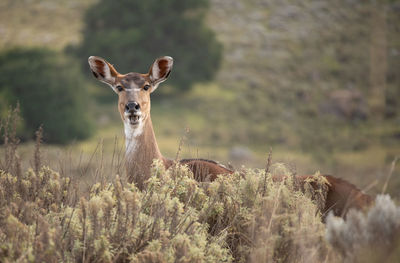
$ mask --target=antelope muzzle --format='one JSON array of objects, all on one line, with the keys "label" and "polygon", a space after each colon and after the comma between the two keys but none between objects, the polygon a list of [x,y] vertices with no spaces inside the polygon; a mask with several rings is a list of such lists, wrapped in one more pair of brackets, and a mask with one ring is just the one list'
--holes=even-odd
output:
[{"label": "antelope muzzle", "polygon": [[140,120],[141,114],[140,104],[134,101],[129,101],[125,106],[125,117],[130,121],[128,122],[132,125],[136,125],[138,124]]}]

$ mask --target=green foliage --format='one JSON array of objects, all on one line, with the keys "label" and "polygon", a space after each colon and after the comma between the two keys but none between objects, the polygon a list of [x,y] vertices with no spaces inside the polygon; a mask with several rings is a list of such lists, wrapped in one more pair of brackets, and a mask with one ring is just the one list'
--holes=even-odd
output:
[{"label": "green foliage", "polygon": [[88,99],[84,88],[85,83],[78,70],[79,67],[71,60],[53,51],[36,48],[28,49],[16,48],[4,52],[0,54],[0,93],[1,97],[6,103],[1,105],[0,110],[4,111],[9,106],[14,106],[19,102],[23,121],[23,129],[20,129],[20,133],[23,138],[30,138],[38,128],[42,124],[45,131],[44,138],[48,143],[66,143],[74,139],[83,139],[88,137],[91,133],[91,127],[87,113],[87,107]]},{"label": "green foliage", "polygon": [[204,11],[208,4],[207,0],[196,1],[178,0],[159,1],[153,0],[147,1],[133,0],[127,0],[115,2],[110,0],[102,0],[87,10],[85,18],[84,38],[82,44],[77,48],[76,53],[82,60],[85,68],[87,68],[86,58],[92,55],[97,55],[105,58],[116,65],[118,70],[122,73],[134,71],[147,73],[151,64],[155,58],[164,55],[172,56],[175,60],[173,76],[169,82],[180,89],[187,89],[194,82],[211,80],[218,68],[221,58],[222,47],[216,40],[213,32],[203,24]]}]

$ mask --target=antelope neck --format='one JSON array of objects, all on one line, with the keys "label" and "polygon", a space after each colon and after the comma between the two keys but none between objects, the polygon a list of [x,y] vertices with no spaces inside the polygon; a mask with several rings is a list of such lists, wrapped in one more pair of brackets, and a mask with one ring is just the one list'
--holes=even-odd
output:
[{"label": "antelope neck", "polygon": [[138,164],[143,163],[144,165],[148,165],[147,162],[143,162],[143,159],[149,160],[151,162],[155,159],[163,160],[164,159],[159,149],[155,136],[150,116],[139,123],[137,127],[133,128],[129,123],[124,123],[125,136],[126,152],[126,159],[131,162],[135,162]]}]

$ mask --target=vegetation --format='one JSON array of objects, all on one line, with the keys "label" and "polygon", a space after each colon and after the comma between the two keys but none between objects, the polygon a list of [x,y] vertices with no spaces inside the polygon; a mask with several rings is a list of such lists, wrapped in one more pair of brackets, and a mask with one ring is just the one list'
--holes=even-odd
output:
[{"label": "vegetation", "polygon": [[[169,156],[174,156],[179,139],[186,127],[190,129],[183,154],[187,157],[209,157],[238,166],[261,167],[264,162],[265,152],[272,146],[275,159],[288,162],[300,173],[311,173],[317,170],[347,178],[361,187],[367,187],[380,175],[386,174],[393,159],[398,156],[400,127],[398,116],[398,49],[398,21],[396,1],[379,1],[376,9],[372,3],[363,1],[310,1],[306,3],[270,0],[254,1],[244,1],[210,0],[207,12],[203,9],[207,26],[213,30],[217,39],[224,45],[224,56],[215,81],[207,84],[197,84],[185,94],[177,93],[172,97],[159,93],[172,90],[164,84],[154,95],[160,99],[152,105],[155,128],[162,152]],[[66,1],[34,0],[27,2],[6,0],[1,3],[0,30],[5,35],[0,41],[1,47],[12,47],[16,45],[43,46],[53,49],[62,49],[67,45],[78,45],[83,37],[82,32],[85,22],[81,18],[93,1]],[[99,126],[94,137],[89,140],[67,147],[68,151],[73,148],[71,155],[78,159],[81,151],[89,154],[102,138],[106,147],[112,152],[114,136],[122,136],[121,123],[115,109],[115,98],[109,89],[87,84],[83,89],[89,91],[96,102],[90,110],[98,121]],[[142,69],[135,63],[123,66],[121,61],[110,60],[123,72],[148,70],[148,66],[157,54],[153,55]],[[396,165],[388,192],[398,196],[400,166]],[[252,157],[234,161],[230,156],[235,147],[247,148]],[[380,98],[377,102],[383,102],[381,94],[385,94],[385,115],[371,108],[371,99]],[[372,84],[371,74],[375,68],[375,82],[385,75],[379,69],[387,68],[385,85]],[[372,63],[371,53],[374,46],[378,54],[388,55],[374,60],[388,63]],[[86,64],[87,55],[78,58],[84,65],[83,74],[91,76]],[[167,85],[182,70],[175,67]],[[45,146],[52,153],[65,152],[63,147],[57,151],[53,146]],[[372,87],[383,87],[377,95],[372,94]],[[23,150],[32,151],[32,144],[21,145]],[[0,106],[8,104],[2,93],[0,99]],[[386,39],[386,43],[378,43],[371,39]],[[377,184],[372,190],[379,193],[381,185]],[[382,20],[379,14],[383,14],[386,19]],[[175,65],[181,64],[176,58]],[[184,15],[191,16],[191,11]]]},{"label": "vegetation", "polygon": [[[17,46],[23,52],[42,55],[48,77],[56,87],[69,82],[54,80],[54,67],[61,76],[65,71],[77,78],[72,91],[91,93],[90,112],[96,117],[98,128],[90,139],[61,146],[41,145],[42,137],[47,144],[54,141],[48,137],[49,128],[45,123],[43,137],[39,131],[37,141],[27,141],[19,146],[16,129],[23,131],[23,139],[30,137],[50,113],[46,109],[35,111],[37,123],[28,127],[25,114],[30,98],[41,94],[41,87],[29,90],[23,102],[15,96],[12,85],[0,86],[0,114],[6,117],[9,106],[19,101],[23,119],[21,125],[12,117],[0,123],[0,133],[5,139],[0,148],[0,262],[64,261],[68,262],[111,261],[161,262],[165,261],[286,262],[400,262],[399,206],[400,168],[396,163],[400,145],[399,32],[398,0],[372,1],[324,1],[257,0],[163,1],[120,1],[110,6],[111,1],[45,0],[5,0],[0,2],[0,45],[2,56]],[[90,75],[86,60],[89,55],[84,52],[93,52],[110,60],[122,72],[145,72],[156,56],[169,54],[175,58],[175,68],[168,82],[187,91],[164,97],[152,104],[152,117],[160,147],[166,156],[175,157],[180,136],[184,142],[182,157],[204,157],[232,164],[237,168],[244,164],[249,167],[264,167],[265,153],[272,146],[275,161],[283,161],[286,165],[275,163],[267,174],[262,170],[243,170],[244,178],[237,174],[209,183],[198,184],[184,166],[166,171],[156,162],[144,192],[125,182],[123,130],[115,104],[106,103],[104,97],[114,98],[110,90],[82,82],[82,74]],[[326,224],[321,223],[317,203],[298,190],[291,178],[281,184],[271,182],[270,174],[311,174],[318,170],[348,179],[369,193],[389,193],[393,197],[377,196],[376,205],[367,212],[350,212],[347,219],[328,217]],[[33,65],[38,65],[35,59],[23,62],[21,56],[16,56],[23,71],[12,72],[9,63],[0,68],[0,80],[8,79],[8,73],[14,74],[15,81],[32,80]],[[249,154],[233,160],[231,156],[234,147],[244,148]],[[212,83],[200,84],[191,81],[209,80],[215,72],[217,76]],[[46,98],[45,102],[56,102],[57,95]],[[83,70],[73,65],[76,59],[84,66]],[[78,120],[86,110],[73,113]],[[172,90],[164,84],[158,91]],[[84,124],[79,132],[89,131]],[[194,71],[206,66],[202,73]],[[73,52],[59,53],[66,48]],[[197,40],[189,43],[185,39]]]},{"label": "vegetation", "polygon": [[400,258],[400,207],[395,204],[391,199],[389,195],[377,195],[375,206],[368,211],[368,213],[363,213],[359,211],[351,211],[347,216],[346,220],[337,217],[329,216],[327,222],[327,239],[332,246],[347,260],[351,262],[397,262]]},{"label": "vegetation", "polygon": [[[154,162],[151,176],[145,183],[145,190],[141,191],[134,185],[125,183],[124,175],[107,177],[102,169],[96,171],[103,179],[81,190],[77,186],[79,177],[63,176],[42,164],[40,144],[41,132],[37,133],[37,140],[33,167],[23,172],[17,152],[18,141],[15,137],[15,125],[6,129],[12,131],[5,136],[6,153],[0,163],[0,258],[2,262],[52,262],[57,261],[72,262],[222,262],[336,262],[359,257],[360,253],[379,240],[383,253],[362,262],[379,262],[385,258],[395,261],[399,259],[399,208],[387,197],[378,197],[375,206],[365,215],[361,212],[350,213],[347,221],[329,216],[326,228],[322,222],[318,207],[324,200],[324,187],[320,188],[319,198],[315,198],[315,192],[308,192],[312,187],[305,185],[302,192],[290,175],[283,182],[273,182],[272,175],[291,174],[284,165],[276,163],[264,170],[248,170],[222,177],[211,183],[197,183],[186,166],[177,166],[165,171],[161,162]],[[353,230],[356,244],[349,241],[346,235]],[[103,167],[103,163],[98,163],[96,167]]]},{"label": "vegetation", "polygon": [[2,103],[0,109],[4,115],[9,106],[14,106],[19,102],[23,120],[23,124],[18,133],[25,139],[31,138],[32,134],[41,126],[45,129],[44,138],[48,143],[60,143],[64,144],[75,139],[84,139],[90,136],[92,132],[91,125],[87,111],[88,101],[87,92],[84,88],[85,82],[74,61],[48,49],[40,48],[16,48],[5,51],[0,54],[0,94],[2,94]]},{"label": "vegetation", "polygon": [[68,44],[76,44],[80,42],[81,38],[79,33],[83,24],[82,18],[86,9],[97,0],[61,0],[56,3],[51,0],[33,0],[28,2],[21,0],[4,0],[0,2],[0,29],[1,33],[0,44],[0,49],[8,49],[16,46],[33,47],[48,47],[52,49],[61,50]]},{"label": "vegetation", "polygon": [[[260,1],[240,1],[234,6],[228,1],[216,1],[215,8],[210,10],[210,24],[222,41],[225,48],[224,66],[219,74],[220,87],[235,94],[220,102],[203,107],[214,113],[210,116],[219,131],[218,139],[229,141],[240,141],[244,144],[283,145],[299,148],[312,153],[323,161],[331,158],[335,151],[358,151],[369,147],[376,140],[392,141],[397,140],[398,129],[386,130],[379,139],[368,132],[376,125],[386,126],[388,122],[393,128],[400,118],[399,87],[398,55],[399,43],[397,5],[389,1],[368,2],[362,1],[311,1],[304,3],[289,1],[264,0]],[[227,133],[222,127],[241,127]],[[229,114],[214,114],[217,112],[229,112]]]},{"label": "vegetation", "polygon": [[117,6],[112,0],[102,0],[89,8],[85,16],[85,26],[83,32],[83,42],[76,48],[76,53],[82,61],[86,70],[87,66],[86,58],[92,55],[102,56],[118,66],[118,70],[123,73],[130,72],[134,69],[138,72],[147,73],[153,60],[160,56],[167,55],[172,56],[176,62],[174,66],[174,78],[169,82],[181,90],[188,90],[192,84],[201,81],[207,81],[212,79],[219,67],[222,53],[222,47],[217,41],[213,32],[206,27],[203,21],[204,11],[208,4],[208,0],[184,0],[152,1],[128,0],[120,1]]}]

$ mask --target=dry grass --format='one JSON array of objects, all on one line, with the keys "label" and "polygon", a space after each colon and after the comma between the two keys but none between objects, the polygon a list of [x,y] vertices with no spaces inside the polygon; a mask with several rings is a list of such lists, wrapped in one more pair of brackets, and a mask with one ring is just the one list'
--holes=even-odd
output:
[{"label": "dry grass", "polygon": [[[59,173],[46,166],[41,153],[41,129],[37,133],[36,148],[33,156],[32,167],[23,171],[18,153],[18,140],[16,136],[18,110],[13,110],[1,124],[4,141],[5,156],[0,163],[0,262],[207,262],[322,262],[357,261],[378,243],[380,249],[371,262],[381,259],[396,260],[399,254],[399,208],[387,197],[378,197],[376,205],[365,216],[360,212],[350,212],[346,221],[329,217],[327,227],[321,222],[320,205],[326,197],[325,184],[318,175],[301,185],[294,179],[293,174],[285,165],[272,162],[271,152],[264,170],[243,170],[228,176],[220,177],[214,182],[198,183],[187,167],[177,165],[166,171],[160,162],[153,162],[150,179],[142,182],[145,189],[141,191],[133,184],[126,184],[124,178],[124,164],[116,138],[112,159],[106,161],[103,155],[103,143],[99,143],[87,162],[79,168],[80,176],[70,176],[68,168]],[[285,180],[274,182],[271,177],[283,174],[288,175]],[[320,191],[313,191],[311,183],[320,185]],[[69,159],[62,160],[66,168]],[[92,178],[82,184],[82,178]]]},{"label": "dry grass", "polygon": [[339,252],[343,260],[350,262],[400,262],[400,206],[396,206],[388,195],[377,195],[375,205],[366,213],[353,210],[349,212],[346,220],[330,215],[327,220],[327,239],[334,249]]}]

